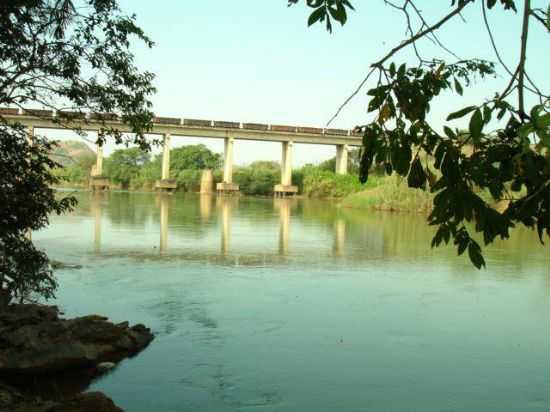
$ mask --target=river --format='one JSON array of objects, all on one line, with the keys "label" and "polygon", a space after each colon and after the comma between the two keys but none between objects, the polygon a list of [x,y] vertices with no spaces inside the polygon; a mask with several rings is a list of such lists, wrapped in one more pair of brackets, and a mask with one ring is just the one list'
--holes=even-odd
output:
[{"label": "river", "polygon": [[409,214],[385,214],[339,208],[336,203],[300,199],[218,198],[214,196],[78,192],[79,206],[72,214],[52,217],[50,226],[32,237],[55,260],[83,265],[82,269],[57,271],[60,287],[55,301],[69,317],[94,313],[107,315],[113,320],[147,324],[157,336],[146,350],[92,384],[91,390],[102,390],[126,411],[419,411],[546,411],[550,409],[550,249],[540,246],[534,233],[518,228],[508,242],[498,242],[486,250],[487,269],[479,271],[451,248],[429,249],[433,230],[425,225],[425,217]]}]

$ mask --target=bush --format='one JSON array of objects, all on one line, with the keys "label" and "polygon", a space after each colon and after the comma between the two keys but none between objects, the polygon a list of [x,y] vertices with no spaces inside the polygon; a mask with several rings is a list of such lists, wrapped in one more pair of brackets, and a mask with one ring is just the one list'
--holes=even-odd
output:
[{"label": "bush", "polygon": [[[307,166],[301,170],[302,188],[302,193],[309,197],[316,197],[320,198],[329,197],[339,198],[364,190],[367,186],[375,186],[377,179],[372,177],[366,185],[361,184],[357,176],[351,174],[341,175],[315,167]],[[296,173],[296,177],[300,177],[300,173]]]},{"label": "bush", "polygon": [[279,184],[281,179],[279,164],[275,162],[263,161],[257,161],[246,167],[240,167],[235,170],[233,178],[234,182],[239,185],[240,192],[249,195],[269,195],[273,193],[274,185]]},{"label": "bush", "polygon": [[186,192],[196,192],[200,190],[200,184],[202,172],[201,170],[190,169],[186,169],[179,172],[176,178],[178,190]]}]

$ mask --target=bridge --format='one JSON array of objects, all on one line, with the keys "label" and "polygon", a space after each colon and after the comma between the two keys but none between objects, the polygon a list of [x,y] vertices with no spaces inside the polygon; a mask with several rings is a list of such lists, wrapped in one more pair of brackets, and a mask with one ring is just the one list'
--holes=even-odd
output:
[{"label": "bridge", "polygon": [[[233,181],[233,159],[234,141],[239,140],[249,140],[275,142],[280,142],[282,146],[281,157],[281,182],[273,188],[275,195],[295,194],[298,188],[292,184],[292,151],[294,143],[333,145],[336,149],[336,174],[347,174],[348,154],[349,146],[362,146],[362,136],[352,130],[240,122],[164,117],[154,117],[151,130],[146,134],[161,135],[163,140],[161,180],[157,182],[155,187],[160,190],[176,190],[176,181],[170,178],[170,155],[171,141],[173,137],[199,137],[224,139],[223,181],[215,186],[218,192],[238,192],[239,188]],[[124,133],[131,133],[130,127],[122,122],[117,115],[73,112],[57,112],[48,110],[5,108],[0,108],[0,115],[9,121],[21,123],[29,129],[29,134],[34,134],[34,129],[80,129],[87,132],[97,132],[105,128],[114,128]],[[109,188],[109,179],[103,176],[103,147],[97,144],[96,153],[96,164],[92,171],[90,186],[94,189],[99,188]]]}]

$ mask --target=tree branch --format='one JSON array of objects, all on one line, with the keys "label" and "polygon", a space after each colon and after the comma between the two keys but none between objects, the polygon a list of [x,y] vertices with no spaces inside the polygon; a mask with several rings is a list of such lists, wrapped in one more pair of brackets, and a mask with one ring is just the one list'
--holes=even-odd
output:
[{"label": "tree branch", "polygon": [[518,107],[521,118],[522,116],[522,121],[525,115],[524,96],[524,89],[525,67],[526,56],[527,42],[529,26],[529,18],[531,7],[531,0],[524,0],[524,8],[522,29],[521,42],[520,61],[518,67]]}]

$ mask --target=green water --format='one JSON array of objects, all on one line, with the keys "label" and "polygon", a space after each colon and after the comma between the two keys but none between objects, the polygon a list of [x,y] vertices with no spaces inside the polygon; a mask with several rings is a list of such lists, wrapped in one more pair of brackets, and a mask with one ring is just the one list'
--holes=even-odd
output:
[{"label": "green water", "polygon": [[79,193],[79,208],[70,215],[53,218],[49,228],[32,236],[55,259],[84,265],[81,270],[62,270],[57,273],[60,284],[57,302],[69,316],[101,312],[116,321],[142,322],[151,327],[157,336],[151,346],[134,358],[125,360],[111,373],[94,383],[90,389],[104,391],[127,411],[525,411],[550,411],[550,250],[539,245],[533,233],[517,229],[510,241],[498,243],[485,252],[489,269],[478,271],[451,249],[429,250],[431,231],[420,216],[370,213],[341,209],[329,202],[235,198],[115,193],[95,195]]}]

